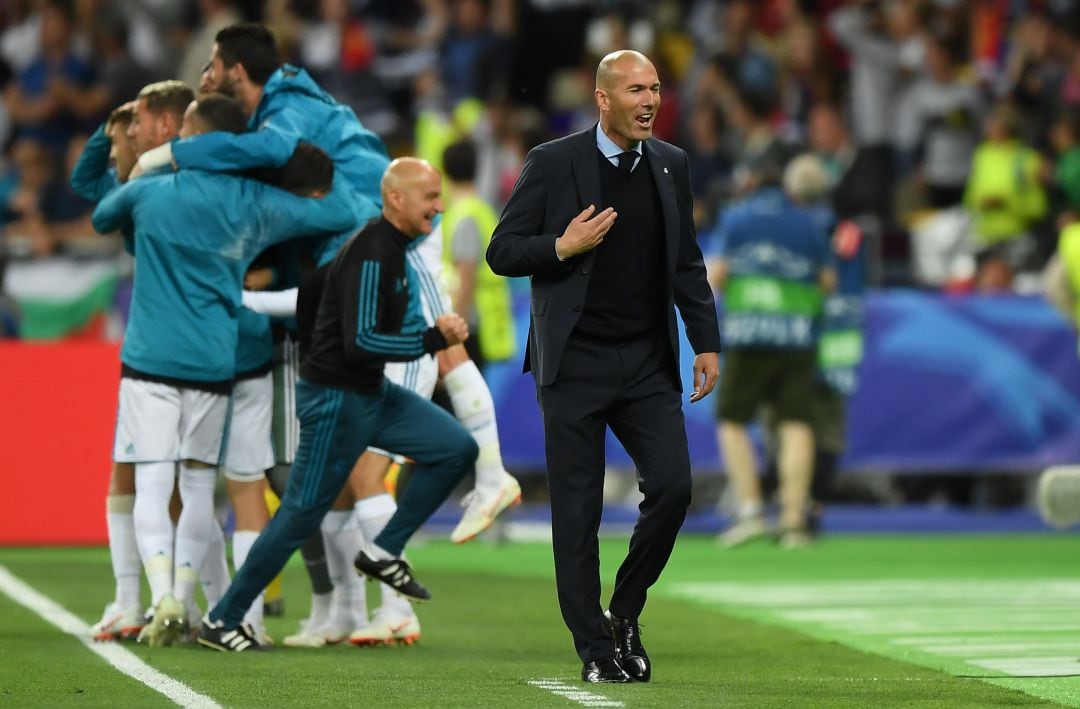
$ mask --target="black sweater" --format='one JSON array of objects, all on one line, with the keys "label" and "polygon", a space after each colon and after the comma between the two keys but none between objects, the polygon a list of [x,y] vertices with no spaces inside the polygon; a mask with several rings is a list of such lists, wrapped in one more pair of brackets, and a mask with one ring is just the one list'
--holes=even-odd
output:
[{"label": "black sweater", "polygon": [[638,338],[666,328],[666,320],[662,308],[665,299],[662,295],[665,278],[665,258],[662,208],[647,159],[644,155],[631,173],[612,165],[598,150],[602,202],[597,211],[613,206],[618,216],[598,248],[588,286],[584,309],[574,332],[594,338],[615,341]]}]

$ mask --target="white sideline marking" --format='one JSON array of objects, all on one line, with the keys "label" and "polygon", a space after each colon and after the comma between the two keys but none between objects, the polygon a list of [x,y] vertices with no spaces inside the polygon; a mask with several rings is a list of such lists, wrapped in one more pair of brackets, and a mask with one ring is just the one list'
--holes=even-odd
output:
[{"label": "white sideline marking", "polygon": [[128,650],[115,643],[97,643],[89,637],[89,626],[69,611],[33,588],[9,572],[4,566],[0,564],[0,591],[64,632],[74,636],[90,650],[102,658],[120,672],[131,677],[183,707],[195,709],[222,709],[220,705],[209,697],[198,693],[186,685],[152,668]]},{"label": "white sideline marking", "polygon": [[621,701],[613,700],[601,695],[591,693],[580,688],[566,684],[560,680],[542,678],[527,681],[527,684],[543,689],[586,707],[623,707],[626,705]]}]

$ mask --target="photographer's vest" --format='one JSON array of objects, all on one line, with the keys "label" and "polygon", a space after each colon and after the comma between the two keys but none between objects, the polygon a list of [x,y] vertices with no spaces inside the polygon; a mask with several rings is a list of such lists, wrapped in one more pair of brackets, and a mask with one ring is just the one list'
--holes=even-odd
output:
[{"label": "photographer's vest", "polygon": [[[442,220],[444,277],[451,293],[456,292],[461,280],[453,261],[452,240],[457,227],[463,219],[472,218],[475,222],[481,238],[480,249],[481,257],[477,264],[474,300],[477,316],[478,339],[482,354],[486,361],[491,362],[508,359],[514,355],[516,350],[516,337],[509,284],[507,280],[494,274],[483,257],[498,222],[497,214],[482,198],[470,196],[457,201],[447,208]],[[463,317],[468,317],[469,313],[458,313]]]}]

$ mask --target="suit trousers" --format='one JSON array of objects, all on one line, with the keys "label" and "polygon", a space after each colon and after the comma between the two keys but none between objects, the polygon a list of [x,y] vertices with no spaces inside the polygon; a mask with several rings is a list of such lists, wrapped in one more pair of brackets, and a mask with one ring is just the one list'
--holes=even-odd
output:
[{"label": "suit trousers", "polygon": [[670,343],[664,335],[623,342],[595,340],[571,333],[553,384],[539,387],[538,396],[543,416],[552,513],[553,547],[559,604],[580,658],[587,662],[614,655],[612,640],[605,628],[600,600],[598,532],[602,514],[606,431],[609,426],[635,463],[639,488],[644,496],[627,555],[617,573],[609,608],[615,616],[636,620],[642,611],[648,589],[656,582],[671,553],[691,499],[691,474],[684,418]]}]

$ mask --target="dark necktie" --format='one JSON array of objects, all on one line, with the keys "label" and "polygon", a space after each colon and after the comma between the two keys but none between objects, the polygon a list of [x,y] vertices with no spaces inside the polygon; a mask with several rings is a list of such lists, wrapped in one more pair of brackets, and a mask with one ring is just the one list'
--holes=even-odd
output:
[{"label": "dark necktie", "polygon": [[635,151],[627,151],[619,154],[618,156],[618,165],[619,169],[629,173],[634,168],[635,161],[640,155]]}]

